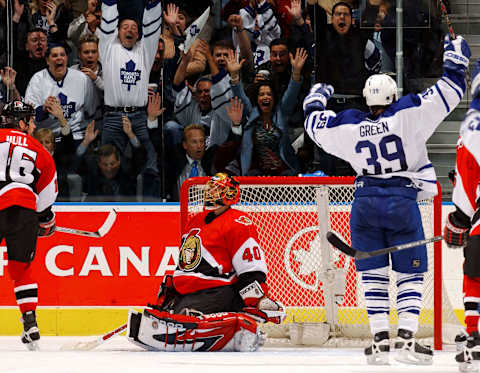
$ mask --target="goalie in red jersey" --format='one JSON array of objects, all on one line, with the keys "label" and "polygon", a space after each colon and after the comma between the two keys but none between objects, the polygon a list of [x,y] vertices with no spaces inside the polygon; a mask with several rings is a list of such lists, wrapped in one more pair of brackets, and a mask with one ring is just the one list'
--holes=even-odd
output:
[{"label": "goalie in red jersey", "polygon": [[237,181],[225,174],[219,172],[209,180],[205,187],[205,210],[192,218],[183,234],[177,269],[172,276],[166,276],[160,289],[157,305],[146,308],[142,314],[131,310],[129,316],[127,335],[131,341],[148,349],[168,351],[253,351],[263,344],[264,337],[257,327],[257,322],[270,322],[281,323],[285,316],[282,305],[268,297],[268,289],[266,284],[267,270],[264,253],[260,246],[256,229],[248,214],[230,207],[238,202],[240,195],[240,187]]}]

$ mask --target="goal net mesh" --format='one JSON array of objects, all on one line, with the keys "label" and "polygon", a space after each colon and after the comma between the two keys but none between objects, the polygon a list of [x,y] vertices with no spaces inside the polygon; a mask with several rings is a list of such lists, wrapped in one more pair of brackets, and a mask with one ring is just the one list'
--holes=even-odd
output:
[{"label": "goal net mesh", "polygon": [[[371,338],[362,286],[356,271],[354,261],[329,245],[325,248],[325,230],[320,221],[327,219],[326,227],[340,234],[350,244],[349,222],[354,190],[351,177],[339,184],[316,184],[305,182],[301,184],[303,178],[280,178],[275,182],[274,178],[256,178],[255,184],[250,184],[247,178],[241,178],[241,195],[239,203],[232,207],[249,213],[257,228],[261,245],[265,253],[269,273],[267,279],[270,295],[286,307],[287,317],[283,325],[277,326],[267,324],[265,328],[270,338],[289,338],[297,343],[315,344],[316,326],[329,321],[330,337],[324,345],[365,345]],[[440,313],[442,317],[442,343],[453,343],[455,335],[460,329],[460,323],[455,314],[442,284],[436,295],[434,290],[433,261],[434,244],[428,244],[429,269],[425,276],[422,308],[419,319],[417,338],[432,338],[434,334],[434,312]],[[326,299],[326,293],[322,278],[325,268],[342,268],[346,275],[344,299],[338,305],[331,299]],[[182,210],[184,220],[203,210],[203,183],[195,184],[191,182],[182,196]],[[434,234],[434,215],[433,199],[418,202],[426,238]],[[395,274],[391,273],[389,294],[391,310],[390,316],[391,330],[395,331],[398,320],[395,303],[396,299]],[[318,190],[323,187],[327,192],[328,200],[326,204],[319,203]],[[334,321],[327,319],[327,307],[334,306]],[[435,296],[442,296],[441,309],[434,309]],[[285,184],[286,180],[297,179],[294,184]],[[335,180],[347,178],[329,178],[330,182]],[[328,205],[328,212],[323,211]],[[298,337],[299,332],[304,338]]]}]

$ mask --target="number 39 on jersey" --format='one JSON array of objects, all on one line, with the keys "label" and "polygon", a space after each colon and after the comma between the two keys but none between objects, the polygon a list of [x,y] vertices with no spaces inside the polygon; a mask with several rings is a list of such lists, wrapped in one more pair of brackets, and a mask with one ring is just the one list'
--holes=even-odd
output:
[{"label": "number 39 on jersey", "polygon": [[404,149],[401,138],[394,134],[390,134],[381,138],[376,144],[373,140],[364,140],[357,142],[355,149],[356,153],[365,155],[367,167],[362,169],[363,175],[377,175],[408,170]]}]

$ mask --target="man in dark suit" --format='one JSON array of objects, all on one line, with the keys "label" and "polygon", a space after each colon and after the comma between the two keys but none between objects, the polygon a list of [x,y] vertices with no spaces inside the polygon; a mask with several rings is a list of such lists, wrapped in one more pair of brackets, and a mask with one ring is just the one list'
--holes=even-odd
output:
[{"label": "man in dark suit", "polygon": [[199,176],[212,176],[210,166],[206,156],[206,137],[204,127],[199,124],[191,124],[184,128],[182,136],[182,149],[177,152],[175,156],[174,168],[173,172],[175,176],[170,187],[171,195],[171,199],[175,201],[179,201],[179,193],[181,185],[187,178]]}]

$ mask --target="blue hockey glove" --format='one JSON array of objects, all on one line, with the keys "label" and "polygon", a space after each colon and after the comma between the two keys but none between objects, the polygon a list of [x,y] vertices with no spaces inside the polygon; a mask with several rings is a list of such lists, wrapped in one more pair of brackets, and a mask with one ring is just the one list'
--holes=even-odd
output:
[{"label": "blue hockey glove", "polygon": [[334,93],[334,89],[331,85],[323,83],[316,83],[311,89],[309,93],[305,99],[303,103],[303,109],[306,116],[315,111],[324,111],[328,100]]},{"label": "blue hockey glove", "polygon": [[443,66],[445,70],[452,70],[465,72],[469,64],[469,58],[471,57],[471,53],[470,48],[467,43],[462,36],[458,36],[453,41],[448,33],[444,40],[444,47]]}]

